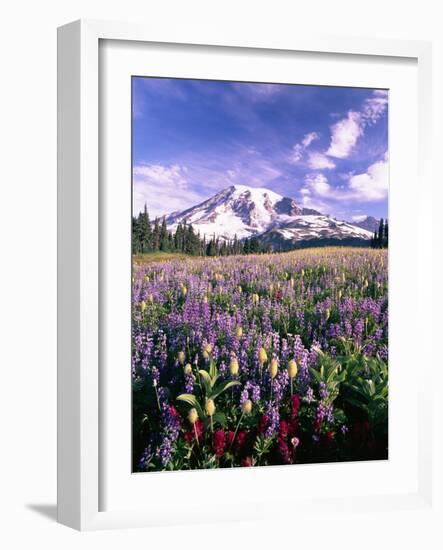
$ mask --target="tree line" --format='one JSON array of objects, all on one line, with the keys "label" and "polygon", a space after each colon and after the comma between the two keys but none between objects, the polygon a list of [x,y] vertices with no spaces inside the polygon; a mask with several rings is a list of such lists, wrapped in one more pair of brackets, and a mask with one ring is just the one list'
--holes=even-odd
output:
[{"label": "tree line", "polygon": [[381,248],[388,248],[388,234],[389,236],[388,220],[384,220],[381,217],[378,230],[374,232],[373,238],[372,236],[371,241],[371,247],[380,249]]},{"label": "tree line", "polygon": [[150,253],[159,251],[166,252],[178,252],[196,256],[224,256],[242,254],[253,254],[271,252],[270,246],[262,244],[257,238],[253,237],[243,240],[239,240],[236,235],[232,240],[221,239],[215,236],[209,239],[195,232],[191,224],[178,224],[175,232],[168,231],[165,216],[161,220],[157,217],[152,223],[145,204],[144,210],[137,216],[132,218],[132,254],[139,254]]}]

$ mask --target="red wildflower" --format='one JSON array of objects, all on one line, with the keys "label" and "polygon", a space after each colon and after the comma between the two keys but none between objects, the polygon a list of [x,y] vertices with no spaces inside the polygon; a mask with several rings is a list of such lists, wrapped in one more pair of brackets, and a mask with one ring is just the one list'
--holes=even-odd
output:
[{"label": "red wildflower", "polygon": [[289,436],[292,437],[298,434],[298,423],[296,418],[291,418],[291,420],[289,424]]},{"label": "red wildflower", "polygon": [[283,420],[281,420],[279,426],[279,436],[284,439],[287,438],[289,431],[289,426],[287,421]]},{"label": "red wildflower", "polygon": [[202,421],[199,419],[195,422],[194,427],[195,425],[195,430],[199,439],[202,435],[204,430],[204,426]]},{"label": "red wildflower", "polygon": [[328,431],[326,435],[326,439],[328,444],[331,445],[333,443],[335,436],[334,432],[330,431]]},{"label": "red wildflower", "polygon": [[245,431],[239,431],[236,438],[235,443],[236,447],[241,451],[244,447],[246,443],[247,435]]},{"label": "red wildflower", "polygon": [[180,425],[181,423],[181,417],[179,413],[175,407],[173,406],[175,405],[170,404],[169,407],[169,411],[172,417],[176,419],[180,420]]},{"label": "red wildflower", "polygon": [[299,410],[301,402],[300,397],[296,394],[292,396],[291,397],[292,412],[291,415],[292,418],[296,418],[298,415]]},{"label": "red wildflower", "polygon": [[184,438],[187,443],[191,443],[195,438],[195,432],[197,432],[198,439],[200,440],[204,430],[204,428],[203,424],[201,420],[197,420],[194,425],[195,427],[196,428],[185,432],[184,437]]},{"label": "red wildflower", "polygon": [[225,448],[225,435],[224,431],[220,429],[215,431],[213,441],[213,449],[217,457],[219,457],[223,456]]},{"label": "red wildflower", "polygon": [[279,437],[278,442],[278,451],[284,463],[288,464],[291,463],[291,454],[288,446],[284,439],[281,437]]},{"label": "red wildflower", "polygon": [[226,444],[230,447],[232,445],[234,437],[234,431],[228,431],[225,435],[226,440]]},{"label": "red wildflower", "polygon": [[269,419],[267,415],[262,415],[260,418],[259,422],[258,429],[259,434],[263,434],[266,430],[269,424]]},{"label": "red wildflower", "polygon": [[241,467],[251,467],[252,465],[252,457],[248,456],[244,458],[243,458],[240,463]]},{"label": "red wildflower", "polygon": [[175,405],[170,404],[169,407],[170,414],[175,417],[179,417],[180,416],[177,410],[174,406]]}]

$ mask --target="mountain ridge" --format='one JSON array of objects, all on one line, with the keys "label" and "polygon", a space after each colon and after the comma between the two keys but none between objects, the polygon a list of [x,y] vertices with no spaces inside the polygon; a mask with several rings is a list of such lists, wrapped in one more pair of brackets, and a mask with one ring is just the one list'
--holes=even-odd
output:
[{"label": "mountain ridge", "polygon": [[179,224],[191,224],[196,232],[209,238],[215,237],[230,240],[236,237],[242,240],[247,238],[256,237],[276,247],[290,248],[300,242],[328,240],[336,241],[356,240],[366,244],[372,236],[371,232],[359,226],[324,215],[316,210],[302,207],[292,198],[283,196],[268,189],[251,187],[240,185],[232,185],[222,190],[199,204],[181,211],[173,212],[165,217],[168,229],[174,231]]}]

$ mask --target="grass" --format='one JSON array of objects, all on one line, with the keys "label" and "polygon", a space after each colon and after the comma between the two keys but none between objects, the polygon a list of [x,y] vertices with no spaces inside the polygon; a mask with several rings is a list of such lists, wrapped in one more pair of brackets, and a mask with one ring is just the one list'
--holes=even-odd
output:
[{"label": "grass", "polygon": [[158,262],[169,261],[173,260],[180,259],[190,258],[190,256],[182,253],[164,252],[159,251],[155,252],[143,254],[133,255],[133,263],[136,265],[142,265],[154,262]]},{"label": "grass", "polygon": [[[209,259],[212,257],[194,256],[183,253],[165,252],[158,251],[156,252],[133,255],[132,257],[134,266],[142,266],[151,263],[169,261],[180,259]],[[302,255],[306,253],[321,255],[328,252],[335,251],[341,251],[346,250],[351,254],[355,252],[368,250],[367,247],[332,246],[326,246],[324,247],[316,247],[296,249],[273,253],[280,255],[290,255],[296,253]],[[264,254],[265,257],[268,254]]]},{"label": "grass", "polygon": [[[133,265],[139,267],[156,262],[166,262],[174,260],[197,260],[210,259],[210,256],[193,256],[179,252],[151,252],[147,254],[133,254],[132,259]],[[295,254],[302,256],[305,254],[322,256],[321,255],[329,252],[346,250],[349,254],[353,254],[363,250],[367,251],[368,247],[340,246],[325,246],[321,247],[303,248],[278,252],[274,253],[280,255],[290,255]],[[222,256],[212,256],[213,260]],[[267,254],[263,254],[265,257]]]}]

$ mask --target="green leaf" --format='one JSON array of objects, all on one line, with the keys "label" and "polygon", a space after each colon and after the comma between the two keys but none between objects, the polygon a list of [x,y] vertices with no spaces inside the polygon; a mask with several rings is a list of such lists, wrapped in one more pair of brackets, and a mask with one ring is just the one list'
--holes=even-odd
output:
[{"label": "green leaf", "polygon": [[200,370],[198,371],[202,379],[205,389],[206,397],[209,398],[211,393],[212,385],[211,379],[207,371],[204,370]]},{"label": "green leaf", "polygon": [[205,417],[205,413],[204,413],[202,408],[197,399],[193,394],[182,394],[177,397],[177,400],[185,402],[193,407],[197,410],[199,417],[203,420]]},{"label": "green leaf", "polygon": [[222,412],[217,412],[212,416],[214,425],[216,423],[217,423],[221,425],[222,427],[226,427],[227,423],[227,419],[225,414]]},{"label": "green leaf", "polygon": [[213,379],[217,377],[218,375],[218,370],[215,361],[211,358],[210,362],[209,373],[210,378]]},{"label": "green leaf", "polygon": [[319,383],[320,383],[322,379],[320,374],[315,368],[311,367],[309,369],[311,373],[314,377],[318,384]]},{"label": "green leaf", "polygon": [[211,398],[214,399],[222,393],[231,387],[235,386],[240,385],[240,381],[223,381],[215,386],[212,391]]}]

